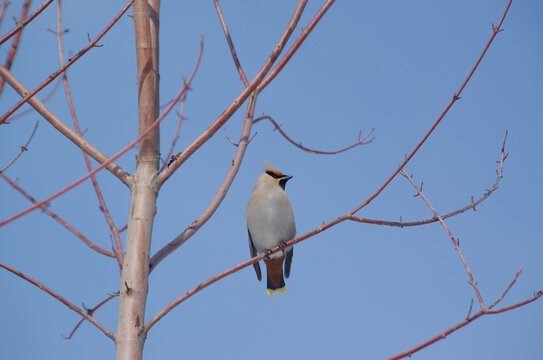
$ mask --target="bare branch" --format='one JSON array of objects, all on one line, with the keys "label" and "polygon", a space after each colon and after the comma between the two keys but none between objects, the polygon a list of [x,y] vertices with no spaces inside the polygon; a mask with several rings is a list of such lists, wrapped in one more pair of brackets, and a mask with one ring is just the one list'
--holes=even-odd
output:
[{"label": "bare branch", "polygon": [[46,7],[50,5],[54,0],[46,0],[36,11],[22,21],[21,21],[11,30],[6,34],[0,38],[0,46],[10,38],[19,32],[30,22],[43,11]]},{"label": "bare branch", "polygon": [[234,63],[237,69],[241,79],[243,83],[247,86],[249,83],[242,68],[238,58],[228,29],[221,10],[218,0],[214,0],[215,7],[221,23],[221,25],[230,49]]},{"label": "bare branch", "polygon": [[224,129],[225,135],[227,139],[233,146],[237,147],[239,144],[233,141],[229,135],[227,130],[226,127]]},{"label": "bare branch", "polygon": [[486,313],[491,314],[498,314],[512,310],[521,307],[530,303],[538,299],[542,296],[543,296],[543,290],[539,290],[531,297],[525,300],[515,304],[498,309],[487,310]]},{"label": "bare branch", "polygon": [[[97,310],[106,303],[115,297],[119,296],[119,292],[118,292],[111,294],[91,309],[85,309],[88,315],[92,316],[96,310]],[[83,318],[77,323],[68,336],[61,335],[64,339],[68,340],[72,338],[72,337],[80,326],[86,319],[85,317],[81,317]],[[84,308],[84,303],[83,306]]]},{"label": "bare branch", "polygon": [[193,72],[186,85],[182,88],[175,100],[168,108],[146,131],[107,161],[102,164],[86,175],[62,190],[44,200],[37,203],[33,206],[15,215],[10,218],[0,222],[0,227],[1,227],[36,209],[62,195],[80,184],[103,169],[112,162],[124,154],[136,145],[139,141],[152,132],[169,113],[175,104],[185,92],[193,79],[199,66],[203,49],[203,37],[202,40],[199,56]]},{"label": "bare branch", "polygon": [[[239,146],[239,143],[234,142],[229,135],[227,130],[228,129],[224,128],[225,135],[227,139],[232,145],[236,147]],[[257,132],[254,132],[250,139],[248,141],[249,145],[253,139],[254,139],[257,134]]]},{"label": "bare branch", "polygon": [[[14,121],[36,110],[32,107],[30,107],[8,118],[4,123],[5,124],[10,124]],[[62,79],[58,79],[48,93],[41,100],[41,102],[45,104],[56,92],[58,89],[62,81]]]},{"label": "bare branch", "polygon": [[[95,175],[91,176],[91,178],[94,190],[100,205],[100,209],[104,215],[107,223],[112,233],[115,240],[115,250],[116,258],[120,268],[122,268],[123,258],[123,251],[122,244],[119,232],[115,225],[103,196]],[[68,104],[75,129],[77,134],[82,137],[82,133],[80,127],[74,104],[67,76],[67,71],[62,73],[62,79]],[[62,4],[61,0],[57,0],[57,29],[56,33],[57,37],[57,43],[59,60],[61,68],[65,64],[64,57],[62,36],[64,32],[62,30]],[[86,166],[90,173],[93,169],[90,159],[87,153],[84,151],[82,152]]]},{"label": "bare branch", "polygon": [[[40,91],[80,58],[92,48],[105,35],[130,7],[134,0],[129,0],[122,10],[117,15],[104,29],[97,37],[84,48],[77,53],[73,58],[69,59],[67,63],[52,74],[37,87],[29,93],[27,89],[22,95],[24,97],[6,113],[0,118],[0,124],[4,123],[10,115],[12,115],[16,110]],[[5,78],[5,73],[0,73],[1,76]]]},{"label": "bare branch", "polygon": [[289,22],[282,35],[273,49],[270,55],[261,68],[252,80],[236,98],[216,120],[190,144],[180,153],[176,155],[175,160],[170,163],[171,164],[158,174],[158,182],[159,188],[192,154],[196,151],[223,126],[260,84],[263,79],[279,56],[298,23],[307,2],[307,0],[299,0],[298,4]]},{"label": "bare branch", "polygon": [[501,302],[506,295],[515,283],[518,278],[522,272],[523,268],[523,266],[521,266],[514,276],[512,280],[504,291],[496,301],[489,306],[488,309],[491,309],[500,302]]},{"label": "bare branch", "polygon": [[326,155],[331,155],[340,153],[351,149],[357,146],[361,145],[365,145],[371,143],[374,139],[374,137],[368,140],[366,139],[373,133],[374,129],[371,130],[367,135],[362,138],[361,135],[361,130],[359,133],[358,140],[353,144],[341,149],[334,151],[324,151],[312,149],[305,147],[300,143],[297,143],[293,140],[282,130],[280,125],[271,117],[266,115],[264,115],[254,120],[254,124],[262,120],[269,120],[274,126],[277,131],[289,142],[293,145],[304,151],[311,153]]},{"label": "bare branch", "polygon": [[2,173],[10,167],[23,153],[23,152],[28,150],[28,146],[34,135],[37,129],[39,122],[40,121],[36,121],[36,123],[30,136],[25,144],[26,145],[21,146],[19,153],[2,169],[1,168],[0,173]]},{"label": "bare branch", "polygon": [[445,223],[443,219],[438,213],[421,190],[413,181],[411,176],[402,168],[401,173],[411,184],[416,190],[418,194],[424,201],[434,214],[448,235],[460,257],[469,278],[469,283],[473,288],[476,294],[480,306],[482,310],[486,310],[486,307],[483,301],[482,296],[480,292],[472,274],[462,252],[459,246],[459,241],[455,239],[452,233],[448,227]]},{"label": "bare branch", "polygon": [[[7,69],[10,69],[16,54],[18,48],[22,33],[22,26],[20,31],[18,32],[13,39],[7,58],[4,65]],[[30,5],[31,0],[26,0],[23,4],[19,22],[20,24],[25,19],[28,13]],[[5,83],[5,80],[2,78],[0,78],[0,96],[3,91]]]},{"label": "bare branch", "polygon": [[34,285],[50,295],[54,298],[66,305],[70,309],[82,316],[94,325],[100,330],[107,336],[111,339],[115,341],[115,335],[103,325],[90,315],[83,310],[73,304],[66,299],[43,284],[19,271],[5,264],[0,263],[0,267],[1,267],[20,277]]},{"label": "bare branch", "polygon": [[[466,211],[471,209],[475,210],[477,206],[487,199],[493,192],[499,188],[499,184],[503,176],[503,168],[504,162],[507,157],[505,150],[505,143],[508,133],[506,130],[501,149],[501,158],[496,162],[500,163],[496,172],[497,177],[493,185],[485,191],[482,197],[475,201],[472,195],[470,204],[457,210],[441,216],[443,220],[465,212]],[[400,222],[370,219],[360,217],[352,216],[349,220],[362,223],[399,227],[418,226],[433,223],[438,221],[438,218],[434,216],[430,219],[408,222],[403,222],[400,216]]]},{"label": "bare branch", "polygon": [[501,28],[502,25],[508,12],[512,2],[512,0],[509,0],[504,11],[500,20],[497,26],[492,25],[493,32],[491,37],[487,43],[483,51],[477,60],[474,66],[465,80],[457,92],[454,96],[456,99],[460,99],[460,95],[467,84],[471,78],[490,46],[494,38],[499,32],[504,31]]},{"label": "bare branch", "polygon": [[0,26],[4,18],[5,12],[6,9],[9,3],[9,1],[7,0],[3,0],[0,9]]},{"label": "bare branch", "polygon": [[[47,208],[47,203],[40,206],[41,210],[48,215],[58,222],[77,237],[84,242],[87,246],[101,254],[111,257],[115,258],[115,253],[104,249],[98,246],[91,241],[74,227],[67,222],[57,214]],[[38,202],[16,183],[3,173],[0,173],[0,176],[7,182],[16,190],[22,194],[26,198],[33,203],[37,204]]]},{"label": "bare branch", "polygon": [[175,133],[169,150],[165,158],[164,157],[165,160],[160,170],[161,171],[169,164],[169,160],[172,155],[176,143],[179,137],[180,130],[183,120],[185,120],[184,115],[184,113],[185,103],[187,95],[186,93],[181,100],[180,111],[178,115],[178,121]]},{"label": "bare branch", "polygon": [[269,85],[270,82],[275,78],[296,52],[304,41],[334,2],[336,0],[327,0],[315,15],[306,27],[304,27],[301,33],[291,46],[284,56],[270,72],[266,76],[259,86],[259,90],[262,90]]},{"label": "bare branch", "polygon": [[470,301],[470,305],[468,311],[468,312],[465,318],[466,320],[469,319],[470,316],[473,308],[473,297]]}]

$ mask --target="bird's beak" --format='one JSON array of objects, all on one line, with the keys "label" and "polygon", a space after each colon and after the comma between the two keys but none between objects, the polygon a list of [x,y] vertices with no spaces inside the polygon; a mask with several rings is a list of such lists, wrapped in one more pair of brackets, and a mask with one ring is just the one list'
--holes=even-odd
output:
[{"label": "bird's beak", "polygon": [[282,178],[286,181],[290,180],[293,176],[287,175],[286,175]]}]

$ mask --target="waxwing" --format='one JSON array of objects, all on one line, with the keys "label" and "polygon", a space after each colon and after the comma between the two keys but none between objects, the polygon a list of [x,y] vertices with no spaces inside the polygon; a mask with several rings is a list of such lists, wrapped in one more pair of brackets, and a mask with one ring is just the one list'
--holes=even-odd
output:
[{"label": "waxwing", "polygon": [[[266,161],[264,161],[264,173],[259,176],[252,192],[245,214],[245,219],[248,230],[250,253],[252,258],[259,253],[263,253],[281,244],[294,238],[296,233],[296,228],[292,208],[284,189],[287,181],[293,177],[283,174]],[[293,252],[292,245],[263,259],[267,269],[267,293],[272,294],[278,292],[282,293],[286,291],[283,275],[283,261],[285,278],[289,278]],[[262,279],[260,266],[258,262],[253,264],[258,280]]]}]

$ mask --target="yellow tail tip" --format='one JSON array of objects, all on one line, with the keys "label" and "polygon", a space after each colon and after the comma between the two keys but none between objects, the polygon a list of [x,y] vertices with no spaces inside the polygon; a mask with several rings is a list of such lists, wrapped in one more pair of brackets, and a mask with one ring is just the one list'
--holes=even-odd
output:
[{"label": "yellow tail tip", "polygon": [[277,293],[285,293],[286,291],[286,286],[281,287],[283,288],[273,289],[267,289],[267,294],[270,295]]}]

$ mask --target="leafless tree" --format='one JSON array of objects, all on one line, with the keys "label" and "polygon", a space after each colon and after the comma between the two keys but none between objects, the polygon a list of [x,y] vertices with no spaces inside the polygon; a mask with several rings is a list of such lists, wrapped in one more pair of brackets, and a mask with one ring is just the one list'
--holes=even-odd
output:
[{"label": "leafless tree", "polygon": [[[160,319],[189,298],[214,283],[283,248],[279,246],[216,275],[184,293],[149,319],[145,319],[149,274],[168,256],[195,234],[213,215],[225,197],[238,172],[251,138],[252,126],[260,121],[268,120],[281,136],[301,150],[318,154],[335,154],[372,142],[371,131],[364,135],[360,133],[356,142],[339,150],[329,151],[309,148],[292,139],[273,117],[266,115],[254,117],[258,95],[271,83],[297,52],[335,1],[327,0],[307,24],[302,25],[299,35],[294,35],[308,0],[299,0],[288,23],[259,70],[252,78],[248,78],[239,60],[218,0],[213,0],[236,69],[243,84],[243,89],[215,120],[179,153],[173,153],[184,118],[183,111],[192,80],[198,73],[205,41],[201,40],[199,55],[195,55],[194,68],[175,98],[165,105],[161,114],[159,87],[159,34],[160,0],[130,0],[98,35],[91,39],[86,47],[66,61],[64,53],[61,0],[57,0],[57,29],[51,31],[56,34],[60,67],[33,89],[28,89],[11,71],[19,43],[26,26],[54,1],[48,0],[29,15],[30,0],[23,2],[20,18],[13,29],[0,38],[0,45],[10,44],[7,60],[0,67],[0,96],[7,84],[21,95],[21,101],[1,110],[0,123],[8,123],[25,114],[14,114],[22,105],[29,104],[47,122],[81,149],[88,173],[60,191],[41,200],[37,200],[5,173],[27,149],[36,132],[37,124],[18,154],[1,165],[0,176],[13,188],[34,204],[27,209],[1,221],[0,228],[39,208],[70,231],[92,250],[117,262],[121,275],[118,290],[90,309],[75,305],[43,283],[4,263],[0,266],[43,290],[81,316],[81,320],[68,337],[72,336],[82,322],[88,321],[115,342],[117,359],[141,359],[147,334]],[[287,246],[303,241],[344,222],[352,222],[404,228],[439,222],[444,228],[460,258],[476,297],[466,316],[455,325],[390,359],[398,359],[407,357],[456,331],[480,317],[510,311],[539,299],[543,294],[541,290],[517,304],[500,307],[500,303],[516,281],[522,269],[517,272],[499,297],[490,305],[484,301],[480,290],[460,247],[460,243],[445,223],[446,219],[475,208],[489,197],[498,187],[507,155],[506,148],[507,132],[503,140],[495,183],[478,199],[473,199],[466,206],[446,214],[439,214],[422,191],[422,185],[416,185],[406,170],[406,166],[458,100],[500,30],[511,4],[510,0],[498,23],[493,27],[489,40],[469,73],[439,117],[390,175],[374,193],[355,207],[332,221],[320,224],[313,229],[287,242]],[[110,158],[86,139],[80,126],[67,75],[67,70],[94,49],[101,46],[100,40],[132,7],[137,59],[138,137]],[[151,254],[151,242],[159,192],[172,175],[244,106],[245,110],[243,126],[237,142],[226,135],[236,149],[234,157],[221,185],[207,208],[188,226],[156,253]],[[48,204],[90,178],[112,238],[112,250],[99,246],[70,223],[48,208]],[[379,196],[398,174],[403,175],[415,189],[416,193],[432,211],[433,218],[410,222],[363,218],[356,214]],[[130,190],[131,198],[128,223],[122,227],[114,222],[96,174],[105,169]],[[72,127],[55,115],[46,105],[47,97],[40,100],[42,90],[52,83],[64,87],[73,123]],[[177,128],[167,155],[163,159],[160,150],[160,123],[176,106],[180,106]],[[119,301],[117,331],[109,329],[93,315],[107,302],[118,297]],[[115,161],[137,145],[135,172],[131,174]],[[8,2],[3,0],[0,15],[1,22]],[[126,242],[123,248],[122,236],[126,229]],[[100,165],[93,168],[92,159]],[[287,46],[292,37],[292,44]]]}]

